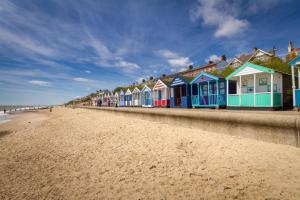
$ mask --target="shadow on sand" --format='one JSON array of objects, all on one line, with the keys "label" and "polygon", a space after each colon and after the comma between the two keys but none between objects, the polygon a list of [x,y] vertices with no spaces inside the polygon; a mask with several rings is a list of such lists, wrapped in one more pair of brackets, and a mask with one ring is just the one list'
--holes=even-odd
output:
[{"label": "shadow on sand", "polygon": [[6,130],[2,131],[0,131],[0,138],[4,137],[4,136],[9,134],[13,132],[12,131]]}]

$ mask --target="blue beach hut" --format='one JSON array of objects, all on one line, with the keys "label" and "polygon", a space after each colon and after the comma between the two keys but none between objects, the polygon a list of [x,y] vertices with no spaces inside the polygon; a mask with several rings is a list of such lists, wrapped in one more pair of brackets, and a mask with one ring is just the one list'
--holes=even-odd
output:
[{"label": "blue beach hut", "polygon": [[[289,64],[291,67],[292,76],[292,80],[293,98],[293,107],[300,107],[300,81],[299,77],[300,71],[300,55],[289,62]],[[296,74],[298,74],[298,81],[296,81]],[[295,69],[297,70],[295,73]],[[298,83],[298,87],[296,86]]]},{"label": "blue beach hut", "polygon": [[193,108],[200,107],[216,107],[214,108],[222,107],[226,107],[226,82],[225,78],[220,76],[221,75],[215,75],[207,73],[203,71],[202,71],[190,82],[191,88],[191,92],[192,106]]},{"label": "blue beach hut", "polygon": [[122,89],[119,93],[119,105],[120,107],[124,107],[125,105],[125,94],[123,90]]},{"label": "blue beach hut", "polygon": [[153,91],[150,86],[145,85],[141,91],[141,103],[142,107],[153,107]]},{"label": "blue beach hut", "polygon": [[191,92],[189,83],[192,78],[190,77],[178,76],[174,78],[170,85],[171,90],[170,101],[170,107],[186,108],[190,108],[191,106],[191,98],[190,94]]},{"label": "blue beach hut", "polygon": [[132,106],[132,93],[130,89],[128,88],[125,94],[125,106],[129,107]]}]

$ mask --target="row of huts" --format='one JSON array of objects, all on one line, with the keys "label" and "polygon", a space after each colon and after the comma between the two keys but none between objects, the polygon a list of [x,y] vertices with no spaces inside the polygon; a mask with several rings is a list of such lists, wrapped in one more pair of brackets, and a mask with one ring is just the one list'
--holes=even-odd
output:
[{"label": "row of huts", "polygon": [[[297,67],[299,74],[300,60],[299,56],[290,62],[292,74],[289,74],[256,64],[249,62],[243,64],[226,77],[220,75],[202,71],[194,77],[190,77],[179,75],[173,78],[167,77],[158,79],[154,84],[143,84],[128,88],[121,89],[114,92],[102,92],[97,98],[93,99],[93,105],[98,106],[138,107],[160,107],[183,108],[218,108],[222,107],[233,108],[241,108],[284,109],[292,108],[292,106],[300,106],[300,79],[297,78],[294,68]],[[298,81],[298,89],[296,89],[296,78]]]},{"label": "row of huts", "polygon": [[[219,63],[209,63],[200,67],[175,74],[159,78],[154,81],[128,87],[121,88],[113,92],[107,91],[102,91],[97,97],[92,99],[92,105],[97,106],[139,107],[160,107],[183,108],[217,108],[226,107],[230,109],[288,109],[293,107],[300,107],[300,79],[297,78],[300,71],[300,48],[294,48],[291,42],[288,43],[288,55],[295,59],[289,59],[289,66],[285,61],[284,68],[270,66],[270,61],[275,60],[275,65],[279,58],[275,56],[276,48],[266,51],[254,47],[251,54],[243,54],[233,59],[228,64],[224,55]],[[232,69],[229,74],[215,73],[217,71],[225,71],[228,67]],[[264,65],[267,61],[269,65]]]}]

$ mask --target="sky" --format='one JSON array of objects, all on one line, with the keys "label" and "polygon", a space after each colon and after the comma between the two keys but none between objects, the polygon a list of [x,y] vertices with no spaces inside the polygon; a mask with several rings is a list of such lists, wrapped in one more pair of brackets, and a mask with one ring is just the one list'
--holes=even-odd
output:
[{"label": "sky", "polygon": [[223,53],[229,59],[241,54],[250,52],[254,46],[266,50],[276,46],[278,55],[286,55],[288,41],[292,40],[296,47],[300,47],[300,14],[299,10],[300,1],[296,0],[166,0],[45,0],[0,0],[0,104],[37,105],[61,104],[75,98],[84,96],[99,89],[113,89],[117,86],[122,86],[146,79],[183,70],[189,65],[197,66],[205,64],[210,60],[217,60]]}]

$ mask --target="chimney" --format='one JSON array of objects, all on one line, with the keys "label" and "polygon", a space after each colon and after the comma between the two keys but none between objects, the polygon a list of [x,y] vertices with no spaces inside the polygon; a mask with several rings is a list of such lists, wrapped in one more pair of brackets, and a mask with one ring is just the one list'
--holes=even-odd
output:
[{"label": "chimney", "polygon": [[221,57],[221,61],[226,61],[226,55],[224,53]]},{"label": "chimney", "polygon": [[254,54],[258,49],[259,48],[255,47],[252,49],[252,53]]},{"label": "chimney", "polygon": [[291,53],[293,50],[293,46],[292,41],[289,41],[288,46],[288,53]]}]

